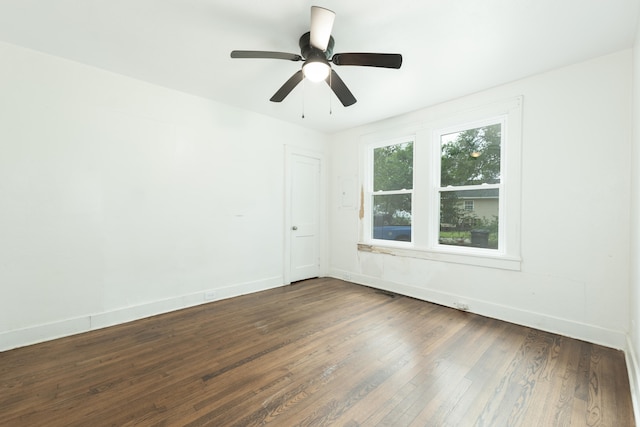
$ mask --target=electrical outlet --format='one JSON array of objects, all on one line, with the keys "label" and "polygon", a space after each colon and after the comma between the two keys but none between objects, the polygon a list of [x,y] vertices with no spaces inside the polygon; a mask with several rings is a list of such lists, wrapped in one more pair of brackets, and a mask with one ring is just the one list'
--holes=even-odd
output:
[{"label": "electrical outlet", "polygon": [[457,309],[463,311],[467,311],[470,309],[469,305],[463,302],[456,302],[452,305]]},{"label": "electrical outlet", "polygon": [[213,300],[216,298],[217,292],[215,291],[206,291],[204,295],[204,299],[207,300]]}]

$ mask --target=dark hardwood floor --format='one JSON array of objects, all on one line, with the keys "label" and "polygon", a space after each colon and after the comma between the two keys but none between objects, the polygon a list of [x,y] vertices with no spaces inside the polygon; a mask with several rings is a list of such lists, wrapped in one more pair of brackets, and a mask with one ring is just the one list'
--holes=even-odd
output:
[{"label": "dark hardwood floor", "polygon": [[622,427],[635,426],[624,356],[620,351],[332,279],[315,279],[284,287],[203,305],[110,328],[0,353],[0,426],[256,426],[452,426],[595,426]]}]

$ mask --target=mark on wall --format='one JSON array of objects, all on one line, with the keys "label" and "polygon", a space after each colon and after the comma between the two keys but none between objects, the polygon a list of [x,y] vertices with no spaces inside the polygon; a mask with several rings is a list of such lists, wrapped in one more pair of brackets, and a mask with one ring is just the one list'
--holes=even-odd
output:
[{"label": "mark on wall", "polygon": [[371,245],[367,244],[360,244],[360,242],[357,246],[358,251],[362,252],[366,252],[396,256],[398,254],[391,249],[390,249],[378,246]]}]

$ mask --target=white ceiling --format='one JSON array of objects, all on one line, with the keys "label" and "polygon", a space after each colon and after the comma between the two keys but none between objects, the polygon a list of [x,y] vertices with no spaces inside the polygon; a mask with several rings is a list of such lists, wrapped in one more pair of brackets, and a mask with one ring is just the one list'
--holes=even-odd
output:
[{"label": "white ceiling", "polygon": [[[170,88],[197,95],[329,133],[411,111],[551,69],[631,47],[636,29],[640,0],[353,0],[349,1],[239,0],[0,0],[0,40],[73,60]],[[404,61],[400,70],[365,67],[333,66],[359,101],[346,109],[331,93],[327,85],[301,84],[281,103],[271,103],[268,98],[301,66],[300,62],[263,59],[230,59],[230,50],[269,50],[299,53],[298,39],[309,27],[311,5],[326,7],[336,12],[333,36],[336,40],[334,52],[373,52],[402,53]]]}]

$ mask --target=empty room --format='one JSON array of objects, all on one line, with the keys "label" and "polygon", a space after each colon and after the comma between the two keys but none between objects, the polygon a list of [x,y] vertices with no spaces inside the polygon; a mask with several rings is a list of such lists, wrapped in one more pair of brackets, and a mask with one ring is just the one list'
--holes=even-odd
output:
[{"label": "empty room", "polygon": [[439,0],[383,2],[204,0],[0,0],[0,426],[538,426],[635,427],[640,406],[640,0]]}]

